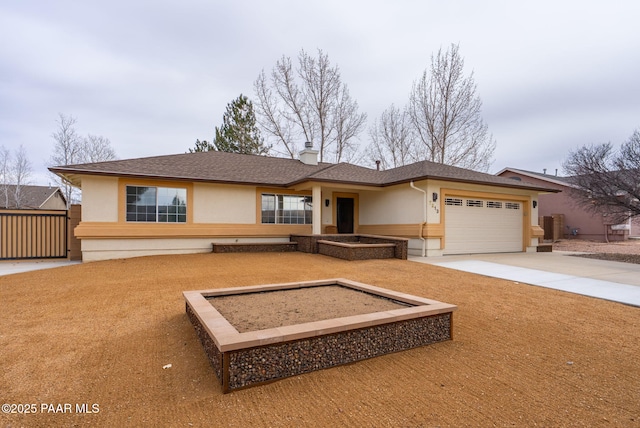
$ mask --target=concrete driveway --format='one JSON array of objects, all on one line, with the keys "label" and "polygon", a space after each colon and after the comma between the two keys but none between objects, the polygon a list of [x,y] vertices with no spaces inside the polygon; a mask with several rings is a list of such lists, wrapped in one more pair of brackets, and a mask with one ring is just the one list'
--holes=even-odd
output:
[{"label": "concrete driveway", "polygon": [[424,258],[420,257],[408,257],[411,261],[431,264],[448,268],[539,286],[600,298],[640,307],[640,265],[636,264],[591,259],[571,256],[566,252],[552,252],[550,253],[519,253],[462,255]]},{"label": "concrete driveway", "polygon": [[70,261],[65,259],[59,260],[46,259],[48,260],[24,261],[0,261],[0,276],[2,276],[35,270],[48,269],[72,265],[82,263],[81,261]]}]

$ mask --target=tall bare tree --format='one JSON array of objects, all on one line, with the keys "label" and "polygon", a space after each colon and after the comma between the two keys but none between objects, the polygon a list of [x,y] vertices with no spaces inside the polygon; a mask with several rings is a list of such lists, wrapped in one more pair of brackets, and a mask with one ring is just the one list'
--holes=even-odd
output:
[{"label": "tall bare tree", "polygon": [[0,194],[1,199],[0,206],[7,208],[18,208],[23,205],[24,193],[24,186],[30,184],[32,169],[32,165],[28,157],[24,146],[20,145],[13,156],[10,151],[3,146],[0,149],[0,177],[1,181]]},{"label": "tall bare tree", "polygon": [[0,191],[0,196],[2,199],[1,206],[5,208],[9,208],[9,187],[12,183],[11,162],[11,155],[10,151],[3,146],[0,146]]},{"label": "tall bare tree", "polygon": [[491,164],[496,144],[481,116],[482,102],[476,94],[476,86],[472,73],[466,78],[463,73],[464,61],[460,54],[458,45],[452,45],[445,53],[440,49],[436,56],[432,55],[429,73],[425,70],[421,78],[415,82],[411,90],[409,106],[410,117],[418,138],[422,144],[419,151],[421,158],[435,162],[483,171],[487,171]]},{"label": "tall bare tree", "polygon": [[12,176],[15,187],[14,188],[14,199],[16,208],[23,206],[23,195],[24,197],[23,188],[24,186],[30,184],[30,182],[32,171],[32,166],[30,160],[28,159],[26,151],[22,144],[16,152],[12,167]]},{"label": "tall bare tree", "polygon": [[414,146],[414,137],[406,110],[401,110],[393,104],[382,113],[380,120],[376,120],[373,125],[369,130],[369,135],[371,139],[371,143],[368,147],[368,157],[373,161],[380,161],[382,169],[394,168],[408,164],[417,160],[415,155]]},{"label": "tall bare tree", "polygon": [[80,158],[82,163],[92,163],[113,160],[118,159],[109,139],[102,136],[96,136],[89,133],[83,140],[83,145],[82,143]]},{"label": "tall bare tree", "polygon": [[[67,165],[107,161],[116,159],[116,155],[109,140],[101,136],[95,136],[90,134],[84,138],[79,136],[75,128],[77,122],[76,118],[59,113],[57,123],[59,128],[51,134],[55,143],[49,163],[52,166]],[[66,199],[68,207],[79,199],[79,190],[66,180],[56,175],[55,179],[61,188]]]},{"label": "tall bare tree", "polygon": [[572,196],[578,203],[592,212],[610,216],[612,222],[620,223],[632,217],[640,216],[640,130],[635,130],[631,137],[616,150],[611,143],[587,145],[570,152],[563,164],[564,171],[573,185]]},{"label": "tall bare tree", "polygon": [[[50,166],[69,165],[82,163],[82,151],[83,141],[77,133],[75,127],[77,122],[76,118],[59,113],[57,123],[59,128],[51,134],[55,142],[50,161]],[[67,202],[67,207],[70,207],[71,203],[76,200],[79,190],[69,182],[63,178],[56,175],[55,178],[62,190]]]},{"label": "tall bare tree", "polygon": [[303,143],[309,141],[315,144],[320,153],[320,161],[332,156],[337,162],[350,157],[357,148],[354,142],[364,125],[366,114],[358,112],[357,103],[351,99],[346,85],[342,84],[339,68],[331,65],[328,55],[319,50],[317,58],[311,56],[302,50],[298,57],[298,65],[295,69],[290,58],[284,56],[278,61],[268,77],[263,70],[254,84],[257,101],[255,106],[258,123],[265,135],[273,141],[276,152],[279,147],[282,153],[294,159]]},{"label": "tall bare tree", "polygon": [[366,121],[366,114],[362,114],[358,113],[358,103],[350,97],[347,87],[344,84],[336,104],[336,113],[333,117],[333,126],[335,130],[335,162],[337,163],[342,161],[351,162],[358,151],[357,138],[364,126]]}]

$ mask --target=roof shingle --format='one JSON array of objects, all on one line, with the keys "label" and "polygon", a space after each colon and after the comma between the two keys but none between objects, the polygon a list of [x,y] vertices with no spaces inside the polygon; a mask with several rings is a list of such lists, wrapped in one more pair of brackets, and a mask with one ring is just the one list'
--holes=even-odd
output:
[{"label": "roof shingle", "polygon": [[80,175],[98,175],[140,177],[178,180],[288,187],[308,181],[330,182],[380,187],[427,179],[438,179],[544,191],[556,191],[552,189],[466,169],[425,161],[383,171],[363,167],[347,163],[308,165],[293,159],[211,151],[206,152],[179,154],[75,165],[60,166],[49,168],[54,173],[65,176],[80,183]]}]

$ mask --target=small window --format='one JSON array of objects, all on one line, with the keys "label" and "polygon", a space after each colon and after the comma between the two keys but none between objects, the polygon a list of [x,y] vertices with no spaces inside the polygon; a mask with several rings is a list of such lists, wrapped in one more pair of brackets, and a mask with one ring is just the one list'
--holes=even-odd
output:
[{"label": "small window", "polygon": [[518,210],[520,209],[520,203],[506,202],[505,204],[505,208],[507,209],[511,209]]},{"label": "small window", "polygon": [[496,201],[487,201],[487,208],[495,208],[499,209],[502,208],[502,202]]},{"label": "small window", "polygon": [[483,207],[483,201],[479,200],[467,200],[466,202],[466,206],[469,207]]},{"label": "small window", "polygon": [[445,205],[456,206],[462,206],[462,199],[456,198],[451,198],[447,197],[449,198],[445,198]]}]

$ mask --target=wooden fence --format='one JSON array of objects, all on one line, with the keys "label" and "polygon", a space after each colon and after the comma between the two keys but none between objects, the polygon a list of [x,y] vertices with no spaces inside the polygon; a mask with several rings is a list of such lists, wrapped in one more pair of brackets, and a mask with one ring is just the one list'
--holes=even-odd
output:
[{"label": "wooden fence", "polygon": [[68,211],[30,210],[0,210],[0,260],[21,259],[67,258],[69,247],[69,222]]}]

